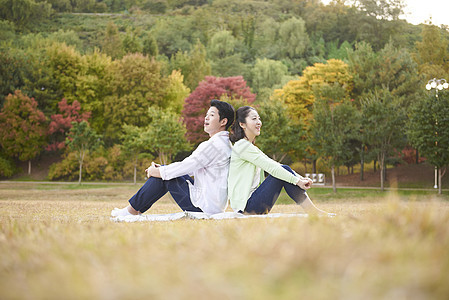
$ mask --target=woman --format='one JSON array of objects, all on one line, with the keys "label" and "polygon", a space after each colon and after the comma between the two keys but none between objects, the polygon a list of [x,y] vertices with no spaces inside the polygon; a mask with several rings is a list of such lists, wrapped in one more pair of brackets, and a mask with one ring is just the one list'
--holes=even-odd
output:
[{"label": "woman", "polygon": [[[228,192],[231,206],[235,212],[254,214],[266,214],[270,211],[277,199],[283,187],[289,196],[298,204],[300,204],[307,213],[312,214],[334,215],[321,210],[316,207],[308,196],[306,190],[310,188],[312,184],[312,180],[301,176],[297,174],[288,166],[282,165],[271,159],[258,148],[254,144],[256,137],[260,135],[260,131],[262,124],[261,120],[257,112],[253,107],[245,106],[238,109],[233,127],[233,131],[230,137],[231,142],[235,143],[232,149],[230,167],[228,181]],[[263,181],[263,171],[265,171],[270,175]]]}]

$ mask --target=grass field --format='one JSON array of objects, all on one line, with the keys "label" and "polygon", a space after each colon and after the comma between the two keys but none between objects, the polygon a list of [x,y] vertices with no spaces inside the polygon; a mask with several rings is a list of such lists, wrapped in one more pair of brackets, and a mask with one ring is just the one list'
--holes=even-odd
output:
[{"label": "grass field", "polygon": [[[24,183],[1,183],[0,191],[0,299],[449,299],[449,198],[447,194],[437,198],[434,192],[397,192],[382,193],[370,190],[341,190],[334,196],[329,189],[316,188],[311,193],[316,204],[321,208],[338,214],[333,218],[324,217],[226,220],[181,220],[170,222],[116,223],[110,221],[109,214],[114,207],[122,207],[139,186],[121,186],[55,185]],[[167,196],[152,208],[151,213],[169,213],[180,211]],[[300,207],[289,204],[275,205],[273,212],[302,212]],[[284,194],[280,203],[288,203]]]}]

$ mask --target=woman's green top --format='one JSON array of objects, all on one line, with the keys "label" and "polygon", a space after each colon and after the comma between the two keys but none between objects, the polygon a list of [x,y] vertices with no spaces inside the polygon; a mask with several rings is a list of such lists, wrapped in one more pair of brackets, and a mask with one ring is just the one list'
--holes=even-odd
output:
[{"label": "woman's green top", "polygon": [[[241,139],[235,143],[232,149],[229,173],[228,178],[228,195],[232,209],[237,212],[240,211],[244,211],[247,201],[250,196],[251,186],[258,167],[265,171],[274,177],[295,185],[301,179],[285,169],[277,162],[273,160],[266,155],[257,147],[246,139]],[[261,182],[263,181],[263,172],[261,172]]]}]

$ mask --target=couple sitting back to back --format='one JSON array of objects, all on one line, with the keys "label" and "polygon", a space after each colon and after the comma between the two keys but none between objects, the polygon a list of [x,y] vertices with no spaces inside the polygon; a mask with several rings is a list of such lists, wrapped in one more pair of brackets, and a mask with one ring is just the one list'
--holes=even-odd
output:
[{"label": "couple sitting back to back", "polygon": [[[183,211],[202,212],[210,215],[224,212],[229,198],[232,209],[236,212],[248,214],[267,214],[274,205],[282,189],[286,190],[287,194],[309,214],[328,214],[315,206],[305,191],[312,186],[312,181],[297,174],[290,167],[282,165],[268,157],[255,144],[255,138],[260,135],[262,122],[256,110],[248,106],[241,107],[235,113],[233,107],[228,103],[217,100],[212,100],[204,120],[204,131],[210,135],[209,140],[202,142],[193,153],[182,161],[163,166],[153,163],[146,171],[148,179],[136,194],[132,196],[127,207],[121,209],[115,208],[111,213],[113,217],[132,215],[138,215],[145,212],[158,200],[168,192]],[[232,133],[230,137],[228,131],[233,122]],[[263,171],[270,175],[264,180]]]}]

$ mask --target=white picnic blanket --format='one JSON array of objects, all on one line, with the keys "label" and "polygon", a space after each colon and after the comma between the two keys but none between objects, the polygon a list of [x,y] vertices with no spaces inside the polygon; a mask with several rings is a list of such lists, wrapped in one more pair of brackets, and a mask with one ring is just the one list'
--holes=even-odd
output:
[{"label": "white picnic blanket", "polygon": [[238,219],[249,218],[268,218],[291,217],[308,217],[308,214],[300,213],[287,214],[283,213],[273,213],[261,215],[246,215],[238,213],[232,212],[227,212],[216,214],[211,215],[201,212],[181,212],[169,214],[155,214],[133,215],[111,217],[111,221],[118,222],[133,222],[156,221],[173,221],[183,219],[208,220]]}]

